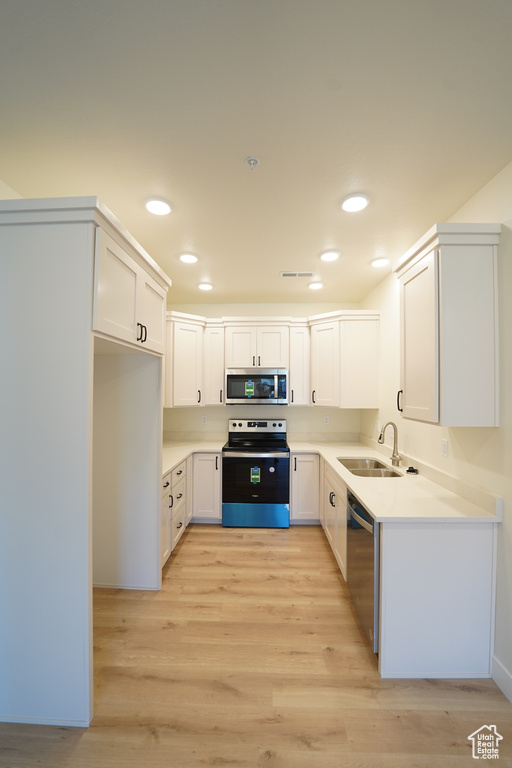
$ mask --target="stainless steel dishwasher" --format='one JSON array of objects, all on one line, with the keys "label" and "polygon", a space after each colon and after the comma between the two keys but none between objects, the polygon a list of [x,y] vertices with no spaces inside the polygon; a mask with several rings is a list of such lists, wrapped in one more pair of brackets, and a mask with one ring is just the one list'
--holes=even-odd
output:
[{"label": "stainless steel dishwasher", "polygon": [[378,654],[379,632],[380,537],[380,526],[352,493],[347,491],[347,506],[348,510],[347,523],[347,583],[350,595],[362,629],[374,652]]}]

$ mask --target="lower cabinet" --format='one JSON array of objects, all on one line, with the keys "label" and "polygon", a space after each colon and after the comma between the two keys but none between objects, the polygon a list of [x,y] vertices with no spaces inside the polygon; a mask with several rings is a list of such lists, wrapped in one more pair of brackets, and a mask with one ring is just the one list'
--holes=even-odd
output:
[{"label": "lower cabinet", "polygon": [[322,510],[322,526],[345,581],[347,577],[346,570],[347,536],[347,489],[344,483],[328,465],[324,463],[323,479]]},{"label": "lower cabinet", "polygon": [[220,523],[222,519],[221,510],[221,453],[194,453],[193,458],[193,517],[195,522],[205,522]]},{"label": "lower cabinet", "polygon": [[318,522],[320,517],[319,510],[319,454],[292,453],[290,465],[290,519],[291,523],[304,522]]},{"label": "lower cabinet", "polygon": [[163,476],[162,491],[161,524],[161,565],[163,566],[180,539],[189,521],[190,517],[188,510],[190,506],[187,502],[189,495],[187,491],[187,460],[185,460]]}]

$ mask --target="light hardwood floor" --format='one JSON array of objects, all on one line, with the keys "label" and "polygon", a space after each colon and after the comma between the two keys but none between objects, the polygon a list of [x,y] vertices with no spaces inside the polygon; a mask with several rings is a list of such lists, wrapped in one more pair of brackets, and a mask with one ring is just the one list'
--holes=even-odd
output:
[{"label": "light hardwood floor", "polygon": [[381,680],[378,674],[376,657],[369,650],[356,627],[345,584],[319,526],[284,529],[234,529],[191,525],[164,570],[164,588],[160,593],[97,589],[94,596],[95,716],[90,729],[0,724],[0,768],[164,768],[202,768],[209,765],[242,768],[454,768],[475,765],[468,736],[483,725],[495,724],[501,736],[499,766],[512,766],[512,706],[491,680]]}]

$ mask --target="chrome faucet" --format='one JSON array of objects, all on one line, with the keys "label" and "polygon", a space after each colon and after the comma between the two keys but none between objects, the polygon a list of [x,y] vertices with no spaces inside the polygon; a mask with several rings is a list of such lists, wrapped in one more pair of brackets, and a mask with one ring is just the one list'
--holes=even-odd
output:
[{"label": "chrome faucet", "polygon": [[398,453],[398,430],[396,424],[393,422],[389,421],[383,427],[378,438],[378,444],[384,444],[384,434],[387,427],[390,426],[393,428],[393,452],[391,458],[392,466],[399,466],[400,462],[402,458]]}]

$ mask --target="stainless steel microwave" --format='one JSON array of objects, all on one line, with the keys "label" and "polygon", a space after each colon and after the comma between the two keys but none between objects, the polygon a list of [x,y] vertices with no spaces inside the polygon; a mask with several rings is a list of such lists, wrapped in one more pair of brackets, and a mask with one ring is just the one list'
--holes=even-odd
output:
[{"label": "stainless steel microwave", "polygon": [[287,369],[253,368],[242,369],[226,369],[225,382],[226,404],[288,404],[288,373]]}]

